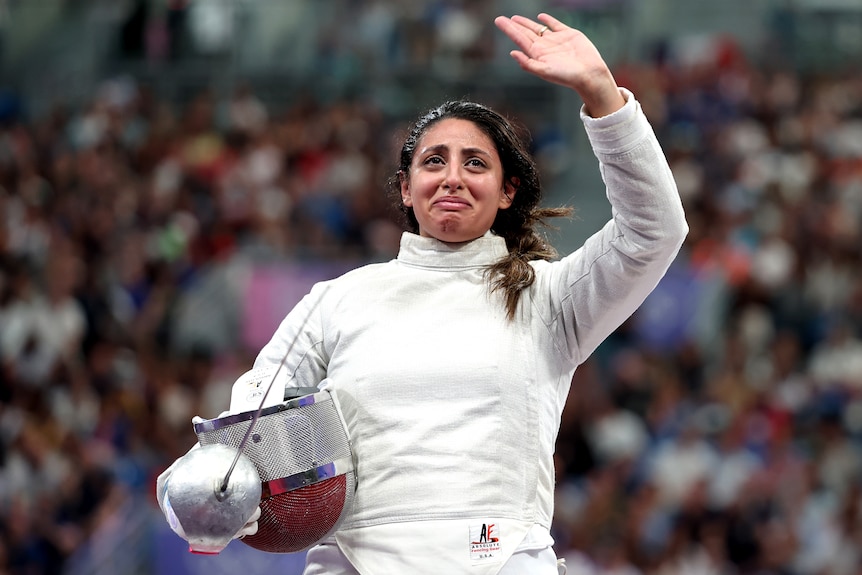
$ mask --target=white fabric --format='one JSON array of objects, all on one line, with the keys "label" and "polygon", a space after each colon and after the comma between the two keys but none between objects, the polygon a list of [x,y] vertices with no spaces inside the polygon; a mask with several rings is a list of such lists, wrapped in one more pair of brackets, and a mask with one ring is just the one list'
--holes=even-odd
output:
[{"label": "white fabric", "polygon": [[527,550],[515,554],[504,566],[499,572],[499,575],[557,575],[566,571],[559,569],[556,555],[550,547],[538,550]]},{"label": "white fabric", "polygon": [[[384,526],[388,537],[381,537],[382,531],[378,532],[373,528],[366,528],[357,531],[370,532],[361,546],[375,550],[373,567],[361,564],[359,569],[345,556],[334,541],[330,540],[314,547],[307,553],[305,575],[356,575],[363,573],[454,573],[468,572],[472,574],[493,573],[500,575],[556,575],[567,572],[559,564],[551,546],[553,542],[548,533],[541,527],[534,525],[501,568],[501,562],[481,564],[453,571],[450,559],[437,552],[440,547],[440,539],[428,538],[428,544],[421,557],[380,555],[379,546],[383,543],[393,546],[400,544],[405,538],[397,525]],[[425,535],[436,534],[432,525]],[[422,527],[430,527],[426,521]]]},{"label": "white fabric", "polygon": [[[507,253],[504,239],[492,235],[456,246],[405,233],[397,260],[363,267],[318,285],[291,311],[255,361],[255,369],[278,363],[296,338],[284,365],[292,378],[288,385],[330,387],[336,389],[355,452],[359,480],[353,511],[338,538],[345,555],[368,567],[363,574],[384,573],[376,532],[390,532],[388,525],[397,525],[398,548],[387,550],[403,561],[430,545],[438,558],[464,554],[464,541],[446,538],[446,544],[425,537],[431,522],[449,522],[452,527],[481,524],[491,517],[526,533],[526,526],[537,525],[547,534],[552,519],[554,482],[553,452],[560,417],[575,368],[644,301],[675,257],[687,231],[682,208],[667,162],[639,105],[627,91],[625,108],[598,120],[581,115],[600,164],[613,210],[613,219],[579,250],[557,262],[533,262],[537,281],[523,293],[514,321],[507,320],[501,296],[489,293],[484,269]],[[332,557],[338,553],[329,547],[309,556]]]},{"label": "white fabric", "polygon": [[[398,523],[388,523],[339,531],[335,537],[340,549],[358,571],[363,574],[424,573],[433,565],[433,573],[469,573],[477,575],[495,575],[511,557],[530,529],[530,524],[495,518],[488,518],[478,523],[466,519],[458,520],[428,520],[406,526]],[[483,527],[488,528],[499,541],[485,544],[491,549],[484,548],[478,535]],[[545,540],[540,547],[550,549],[549,542]],[[536,554],[535,548],[522,551]],[[471,543],[478,543],[474,549],[471,553]],[[450,551],[441,554],[442,548]],[[416,541],[417,536],[421,536],[421,541]],[[410,553],[402,552],[407,547]]]}]

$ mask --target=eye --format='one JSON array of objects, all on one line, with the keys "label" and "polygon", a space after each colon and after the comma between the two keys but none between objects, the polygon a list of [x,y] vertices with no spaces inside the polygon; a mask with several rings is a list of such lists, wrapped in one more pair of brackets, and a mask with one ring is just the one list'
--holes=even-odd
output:
[{"label": "eye", "polygon": [[442,157],[438,155],[432,155],[425,159],[423,163],[426,165],[441,165],[445,162]]},{"label": "eye", "polygon": [[482,168],[486,167],[486,163],[482,160],[478,158],[469,158],[465,164],[467,166],[473,168]]}]

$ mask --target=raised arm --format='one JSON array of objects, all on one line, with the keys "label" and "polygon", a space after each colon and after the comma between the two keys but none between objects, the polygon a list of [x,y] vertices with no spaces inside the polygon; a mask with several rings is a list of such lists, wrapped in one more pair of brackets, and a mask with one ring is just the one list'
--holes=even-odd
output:
[{"label": "raised arm", "polygon": [[494,22],[517,46],[510,54],[522,69],[547,81],[575,90],[583,101],[582,118],[600,169],[612,210],[612,219],[577,251],[555,264],[539,265],[534,301],[538,313],[543,316],[554,344],[569,354],[567,360],[576,365],[584,360],[602,341],[637,309],[666,272],[682,244],[688,230],[683,209],[670,168],[652,128],[633,94],[617,85],[612,73],[595,46],[582,32],[569,27],[547,14],[540,14],[537,21],[520,16],[498,17]]}]

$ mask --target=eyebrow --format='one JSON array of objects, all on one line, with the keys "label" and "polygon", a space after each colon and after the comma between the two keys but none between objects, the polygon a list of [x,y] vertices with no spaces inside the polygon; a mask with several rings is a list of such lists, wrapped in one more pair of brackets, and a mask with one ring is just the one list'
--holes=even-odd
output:
[{"label": "eyebrow", "polygon": [[[449,146],[445,144],[439,144],[424,148],[420,151],[420,155],[424,155],[428,153],[438,153],[449,150]],[[488,157],[492,156],[489,152],[481,148],[469,147],[462,150],[463,154],[468,156],[477,155]]]}]

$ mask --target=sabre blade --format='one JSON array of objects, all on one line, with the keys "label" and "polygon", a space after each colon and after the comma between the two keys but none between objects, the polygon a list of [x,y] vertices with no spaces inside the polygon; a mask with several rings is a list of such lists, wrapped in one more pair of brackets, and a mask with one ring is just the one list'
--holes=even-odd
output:
[{"label": "sabre blade", "polygon": [[299,327],[296,335],[291,342],[281,359],[277,368],[270,381],[258,407],[256,408],[248,427],[237,449],[237,452],[219,488],[220,493],[226,492],[229,482],[230,477],[238,461],[264,406],[268,396],[288,356],[301,334],[304,327],[312,314],[322,299],[325,292],[330,286],[326,286],[323,290],[320,296],[315,303],[311,306]]}]

